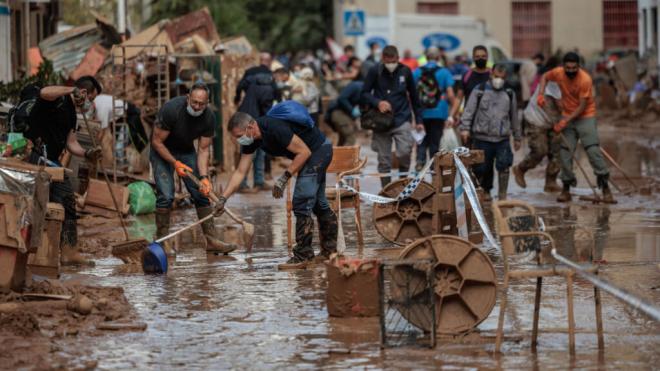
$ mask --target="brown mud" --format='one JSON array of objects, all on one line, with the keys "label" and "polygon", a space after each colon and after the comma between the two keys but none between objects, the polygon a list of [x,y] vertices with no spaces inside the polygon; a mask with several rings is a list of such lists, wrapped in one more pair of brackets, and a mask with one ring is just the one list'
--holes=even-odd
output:
[{"label": "brown mud", "polygon": [[[242,250],[225,257],[206,253],[189,232],[182,235],[181,248],[167,275],[149,276],[122,268],[122,262],[110,256],[110,244],[123,238],[117,220],[84,216],[79,231],[84,250],[94,256],[97,266],[66,270],[63,279],[77,281],[78,289],[95,303],[91,314],[84,316],[64,308],[37,308],[0,317],[0,369],[7,366],[31,368],[172,369],[290,369],[294,368],[457,369],[654,369],[660,362],[660,326],[608,295],[602,294],[606,350],[597,350],[592,286],[578,277],[574,288],[577,355],[568,355],[565,281],[555,277],[546,279],[542,296],[539,344],[535,353],[530,348],[535,281],[518,279],[511,284],[505,321],[505,340],[501,354],[494,354],[494,338],[501,296],[492,311],[474,331],[458,338],[440,338],[434,350],[413,347],[380,349],[379,318],[335,318],[328,315],[326,304],[327,279],[324,267],[295,271],[277,271],[277,265],[287,259],[285,201],[272,199],[269,192],[233,196],[227,205],[256,226],[254,249],[248,253]],[[577,260],[591,259],[602,262],[600,276],[660,307],[660,193],[623,195],[616,193],[618,205],[594,205],[576,200],[568,205],[555,203],[556,195],[543,193],[543,168],[536,168],[527,174],[528,186],[524,191],[511,182],[509,197],[532,203],[555,231],[560,253]],[[599,120],[602,144],[630,175],[656,184],[660,177],[660,130],[647,121],[628,122],[610,117]],[[383,239],[373,228],[371,205],[362,203],[365,247],[358,250],[352,210],[341,211],[349,256],[371,259],[395,258],[402,249]],[[124,315],[112,321],[145,322],[146,331],[97,331],[96,325],[117,314]],[[172,230],[197,219],[192,208],[174,212]],[[148,233],[153,226],[153,216],[131,218],[131,231]],[[377,178],[362,181],[361,189],[376,194],[380,188]],[[368,173],[376,169],[375,154],[364,145],[362,153],[369,156]],[[73,294],[67,283],[65,291],[52,283],[44,292]],[[584,179],[579,179],[574,195],[590,193]],[[97,307],[104,294],[111,298],[106,309]],[[502,272],[498,258],[492,255],[499,280]],[[524,149],[515,153],[517,163],[525,153]],[[216,225],[233,223],[228,220],[217,220]],[[583,153],[578,156],[590,170]],[[315,230],[314,247],[319,245]],[[488,205],[487,218],[492,223]]]}]

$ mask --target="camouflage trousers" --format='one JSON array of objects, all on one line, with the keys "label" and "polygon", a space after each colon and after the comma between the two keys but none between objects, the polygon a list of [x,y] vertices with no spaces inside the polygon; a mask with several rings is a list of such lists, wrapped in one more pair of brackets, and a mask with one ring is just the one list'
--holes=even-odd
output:
[{"label": "camouflage trousers", "polygon": [[546,175],[556,177],[560,171],[560,150],[561,140],[557,134],[551,129],[545,129],[539,128],[533,125],[529,125],[527,129],[528,143],[530,150],[524,160],[519,163],[520,170],[527,171],[534,168],[540,164],[547,155],[548,160],[548,164],[546,168]]}]

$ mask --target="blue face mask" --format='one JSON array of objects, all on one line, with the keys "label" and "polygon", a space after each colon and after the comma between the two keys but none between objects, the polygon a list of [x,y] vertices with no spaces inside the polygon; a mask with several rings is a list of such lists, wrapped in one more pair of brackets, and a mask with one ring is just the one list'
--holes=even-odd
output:
[{"label": "blue face mask", "polygon": [[254,138],[247,135],[247,129],[246,132],[244,135],[237,139],[238,144],[242,146],[248,146],[254,143]]}]

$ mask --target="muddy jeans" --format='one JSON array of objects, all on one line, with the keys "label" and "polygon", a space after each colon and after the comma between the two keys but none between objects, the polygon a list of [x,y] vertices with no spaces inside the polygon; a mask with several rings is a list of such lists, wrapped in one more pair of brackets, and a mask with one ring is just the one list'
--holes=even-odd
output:
[{"label": "muddy jeans", "polygon": [[372,140],[371,147],[378,154],[378,171],[382,173],[390,172],[392,163],[392,141],[394,141],[395,147],[395,154],[399,162],[399,171],[408,171],[410,167],[411,155],[414,142],[411,132],[411,127],[410,123],[406,123],[382,133],[374,132]]},{"label": "muddy jeans", "polygon": [[528,142],[530,151],[519,165],[522,170],[526,171],[534,168],[540,164],[547,155],[548,159],[548,164],[546,168],[546,175],[556,177],[560,169],[559,158],[561,139],[552,129],[548,129],[540,128],[534,125],[528,125],[527,130]]},{"label": "muddy jeans", "polygon": [[498,142],[490,142],[474,139],[473,140],[473,149],[483,150],[485,159],[483,163],[476,165],[473,170],[480,184],[485,191],[488,192],[493,188],[493,179],[494,175],[493,166],[500,172],[506,171],[512,166],[513,160],[513,155],[509,139]]},{"label": "muddy jeans", "polygon": [[297,244],[293,251],[296,256],[306,259],[314,256],[313,248],[311,244],[313,224],[311,217],[312,213],[320,220],[326,218],[333,213],[326,197],[325,191],[326,171],[332,159],[332,144],[327,138],[323,145],[312,154],[298,174],[293,192],[292,203],[293,211],[296,218],[296,238]]},{"label": "muddy jeans", "polygon": [[[157,195],[156,208],[171,209],[175,194],[174,177],[174,166],[166,161],[151,147],[150,156],[150,160],[152,167],[154,180],[155,180]],[[211,205],[209,200],[200,193],[196,185],[189,178],[185,177],[183,181],[186,188],[191,195],[195,207],[203,207]],[[193,152],[187,153],[176,153],[172,152],[173,157],[193,169],[193,174],[199,178],[199,173],[197,165],[197,153]]]},{"label": "muddy jeans", "polygon": [[609,171],[602,153],[600,149],[599,140],[596,123],[596,117],[592,118],[585,118],[573,121],[561,132],[566,140],[566,141],[561,140],[561,148],[560,152],[561,166],[561,171],[560,178],[564,184],[576,185],[577,181],[573,171],[572,154],[576,148],[578,140],[581,141],[595,175],[608,175]]},{"label": "muddy jeans", "polygon": [[350,146],[355,145],[356,141],[355,133],[356,131],[356,124],[355,120],[340,109],[334,109],[331,115],[331,121],[333,125],[339,136],[338,146]]}]

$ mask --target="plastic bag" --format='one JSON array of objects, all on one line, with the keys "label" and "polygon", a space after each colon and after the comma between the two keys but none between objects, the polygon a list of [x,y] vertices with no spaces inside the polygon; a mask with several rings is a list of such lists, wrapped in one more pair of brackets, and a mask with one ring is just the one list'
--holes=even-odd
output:
[{"label": "plastic bag", "polygon": [[151,186],[147,182],[142,181],[130,183],[127,187],[129,191],[129,198],[130,212],[135,215],[154,213],[156,206],[156,196]]},{"label": "plastic bag", "polygon": [[307,108],[301,104],[295,101],[289,100],[274,105],[266,114],[266,116],[296,123],[312,128],[314,127],[314,122],[308,112]]},{"label": "plastic bag", "polygon": [[449,152],[455,149],[461,145],[455,131],[453,128],[446,127],[443,131],[442,137],[440,143],[440,152]]}]

